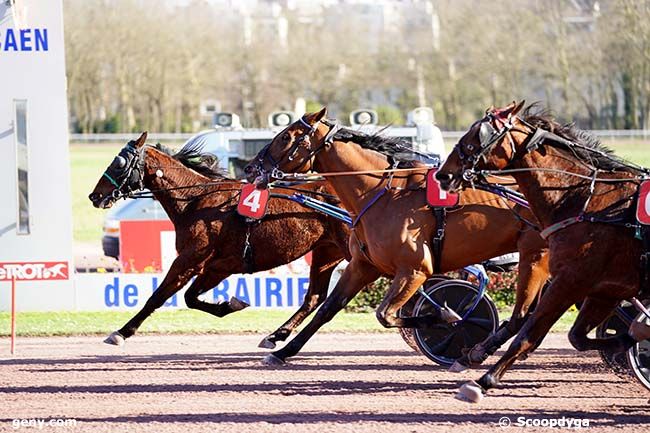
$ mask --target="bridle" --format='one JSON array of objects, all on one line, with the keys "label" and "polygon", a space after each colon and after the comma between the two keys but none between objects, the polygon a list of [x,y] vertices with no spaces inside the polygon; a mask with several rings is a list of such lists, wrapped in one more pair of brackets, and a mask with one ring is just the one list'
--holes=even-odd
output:
[{"label": "bridle", "polygon": [[115,200],[132,196],[134,192],[144,189],[144,145],[139,149],[134,146],[129,142],[119,153],[115,158],[111,164],[105,171],[102,176],[108,179],[114,188],[109,195]]},{"label": "bridle", "polygon": [[[279,161],[276,161],[269,152],[273,140],[266,145],[260,152],[255,164],[256,171],[263,177],[267,172],[263,164],[268,161],[271,165],[270,178],[280,180],[287,178],[287,173],[283,172],[280,167],[287,161],[292,161],[295,159],[299,149],[302,146],[309,150],[309,154],[305,158],[302,164],[294,170],[299,172],[308,162],[310,165],[307,171],[311,171],[313,166],[313,161],[316,154],[331,144],[334,138],[334,134],[341,128],[339,124],[331,124],[325,121],[317,121],[314,125],[310,125],[303,116],[297,121],[306,131],[296,138],[290,147]],[[318,147],[312,150],[312,140],[321,123],[329,127],[329,131],[324,138],[322,144]]]},{"label": "bridle", "polygon": [[[479,131],[479,145],[478,152],[466,153],[463,151],[463,147],[460,141],[456,144],[455,149],[461,162],[462,162],[464,171],[463,178],[467,177],[466,173],[469,171],[471,173],[475,172],[476,167],[480,161],[486,161],[488,152],[499,142],[505,137],[508,138],[511,148],[511,152],[507,166],[511,165],[515,158],[516,150],[514,139],[512,137],[511,132],[514,128],[513,119],[522,120],[515,116],[510,116],[506,119],[498,116],[494,113],[488,112],[485,117],[479,120],[472,125],[480,124]],[[474,145],[468,143],[467,150],[474,151]]]}]

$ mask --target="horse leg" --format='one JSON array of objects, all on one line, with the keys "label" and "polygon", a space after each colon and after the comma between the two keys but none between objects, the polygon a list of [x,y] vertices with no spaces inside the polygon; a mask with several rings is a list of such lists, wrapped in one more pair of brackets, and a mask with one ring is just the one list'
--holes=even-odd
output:
[{"label": "horse leg", "polygon": [[331,293],[320,307],[311,321],[288,343],[281,349],[270,354],[265,358],[264,363],[268,365],[275,365],[284,364],[286,358],[294,356],[298,353],[307,342],[323,325],[331,320],[342,308],[346,306],[353,297],[367,285],[371,283],[382,275],[370,264],[353,259],[346,268],[341,278]]},{"label": "horse leg", "polygon": [[605,299],[590,297],[585,299],[580,309],[577,317],[569,333],[569,340],[575,349],[579,351],[594,350],[600,350],[608,352],[617,353],[623,352],[633,345],[635,341],[631,336],[626,333],[618,336],[603,338],[590,338],[586,335],[611,315],[612,311],[616,308],[620,301],[615,299]]},{"label": "horse leg", "polygon": [[381,325],[387,328],[397,327],[402,328],[426,328],[441,322],[441,321],[451,323],[461,319],[455,312],[444,308],[434,313],[416,317],[398,317],[397,313],[402,306],[414,295],[418,288],[422,286],[427,279],[428,275],[420,271],[410,270],[406,271],[400,271],[393,280],[389,289],[381,303],[377,309],[376,316]]},{"label": "horse leg", "polygon": [[247,308],[250,305],[232,296],[229,301],[222,301],[217,303],[213,303],[200,300],[198,296],[215,287],[229,275],[227,274],[222,274],[212,271],[205,270],[203,274],[199,275],[194,281],[185,293],[185,302],[188,308],[195,309],[206,312],[220,318],[237,311]]},{"label": "horse leg", "polygon": [[475,367],[483,363],[488,357],[492,355],[506,342],[519,331],[528,317],[535,303],[539,300],[542,288],[549,276],[548,265],[548,251],[536,248],[532,252],[520,247],[520,261],[518,267],[518,278],[516,290],[516,301],[511,318],[503,322],[496,332],[487,337],[483,342],[477,344],[451,366],[449,371],[460,372],[471,367]]},{"label": "horse leg", "polygon": [[342,260],[340,250],[336,246],[329,245],[314,249],[312,255],[312,262],[310,270],[310,283],[306,294],[302,304],[296,312],[282,325],[276,330],[264,338],[257,347],[269,349],[275,349],[277,341],[285,341],[294,329],[300,325],[316,308],[322,304],[327,296],[331,276],[335,268]]},{"label": "horse leg", "polygon": [[197,263],[196,259],[182,255],[177,257],[172,264],[167,274],[156,291],[154,291],[141,310],[121,328],[113,333],[103,341],[106,343],[119,346],[123,345],[125,340],[133,335],[141,325],[144,320],[150,316],[153,312],[164,304],[170,297],[181,289],[187,283],[200,267],[202,263]]},{"label": "horse leg", "polygon": [[584,297],[584,293],[564,283],[559,277],[553,280],[547,291],[542,297],[539,304],[528,318],[504,355],[476,382],[472,381],[464,384],[455,398],[467,401],[474,402],[480,401],[486,392],[499,384],[500,380],[511,365],[518,359],[523,359],[538,346],[556,321],[560,318],[569,307]]}]

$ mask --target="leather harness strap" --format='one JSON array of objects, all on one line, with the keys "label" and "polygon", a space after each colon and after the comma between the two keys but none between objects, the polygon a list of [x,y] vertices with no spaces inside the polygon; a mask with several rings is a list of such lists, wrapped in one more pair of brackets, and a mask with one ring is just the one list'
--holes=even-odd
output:
[{"label": "leather harness strap", "polygon": [[443,207],[435,207],[433,210],[436,222],[436,229],[432,241],[432,248],[434,263],[434,273],[438,275],[441,271],[441,259],[445,233],[446,221],[446,216],[447,210]]},{"label": "leather harness strap", "polygon": [[640,293],[642,298],[646,295],[650,295],[650,226],[641,225],[640,232],[643,248],[640,260]]}]

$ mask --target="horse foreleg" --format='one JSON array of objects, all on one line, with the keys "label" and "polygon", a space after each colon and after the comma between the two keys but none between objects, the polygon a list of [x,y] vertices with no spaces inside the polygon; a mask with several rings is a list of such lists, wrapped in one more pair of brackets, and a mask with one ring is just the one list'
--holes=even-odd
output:
[{"label": "horse foreleg", "polygon": [[335,267],[342,261],[340,251],[337,247],[332,246],[320,247],[313,250],[310,272],[310,283],[306,294],[302,304],[296,312],[282,325],[276,330],[264,338],[257,347],[269,349],[275,348],[277,341],[285,341],[294,329],[300,325],[305,319],[323,303],[327,296],[330,280]]},{"label": "horse foreleg", "polygon": [[[581,306],[577,317],[569,333],[569,340],[576,350],[580,351],[593,350],[600,350],[608,352],[617,353],[625,351],[635,343],[634,339],[626,333],[621,335],[607,338],[597,338],[593,339],[586,336],[588,333],[609,317],[620,301],[615,299],[604,299],[588,297]],[[616,293],[613,289],[611,293]]]},{"label": "horse foreleg", "polygon": [[220,274],[213,271],[207,270],[197,277],[185,293],[185,301],[188,308],[195,309],[206,312],[220,318],[234,312],[239,311],[250,305],[234,297],[227,301],[222,301],[217,303],[213,303],[200,300],[198,296],[215,287],[229,275],[227,274]]},{"label": "horse foreleg", "polygon": [[117,331],[112,333],[104,342],[108,344],[118,345],[122,345],[126,339],[132,336],[146,319],[157,309],[163,305],[170,297],[181,289],[193,276],[200,265],[194,258],[182,256],[178,256],[173,262],[167,274],[156,291],[154,291],[141,310],[122,327]]},{"label": "horse foreleg", "polygon": [[505,343],[520,330],[540,296],[543,287],[549,276],[548,263],[548,250],[536,248],[532,251],[520,247],[520,261],[518,267],[518,278],[516,290],[516,302],[510,320],[504,322],[497,331],[489,336],[482,342],[471,348],[467,353],[457,360],[450,370],[458,372],[470,367],[475,367],[483,363],[488,357],[492,355]]},{"label": "horse foreleg", "polygon": [[570,306],[584,297],[584,293],[574,289],[568,290],[567,285],[558,280],[553,281],[546,292],[542,297],[539,304],[525,323],[504,355],[477,382],[470,382],[463,385],[456,397],[462,400],[474,402],[480,401],[486,391],[498,385],[501,379],[510,366],[518,359],[523,359],[538,346],[554,324]]},{"label": "horse foreleg", "polygon": [[265,364],[283,364],[288,357],[295,356],[312,336],[326,323],[330,321],[339,311],[347,305],[352,298],[368,284],[380,277],[380,273],[370,264],[353,259],[346,268],[341,278],[331,293],[316,313],[312,320],[288,343],[281,349],[268,355],[265,359]]}]

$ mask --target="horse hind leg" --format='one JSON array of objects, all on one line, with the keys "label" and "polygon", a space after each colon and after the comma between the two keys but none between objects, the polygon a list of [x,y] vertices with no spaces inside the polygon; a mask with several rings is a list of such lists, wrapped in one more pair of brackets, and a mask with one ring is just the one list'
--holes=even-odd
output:
[{"label": "horse hind leg", "polygon": [[582,305],[580,309],[577,317],[569,333],[569,341],[577,351],[598,350],[614,353],[619,353],[625,351],[635,343],[634,339],[626,333],[618,336],[603,338],[589,338],[587,334],[610,316],[612,312],[619,303],[619,300],[613,299],[604,299],[588,297]]},{"label": "horse hind leg", "polygon": [[185,293],[185,301],[188,308],[195,309],[206,312],[220,318],[237,311],[247,308],[250,305],[232,296],[228,301],[222,301],[215,303],[203,301],[199,299],[200,295],[215,287],[229,275],[207,270],[197,277]]},{"label": "horse hind leg", "polygon": [[277,329],[266,337],[259,343],[258,348],[275,349],[277,341],[285,341],[293,331],[297,327],[314,311],[323,303],[326,298],[329,285],[332,274],[337,265],[343,260],[339,258],[333,260],[333,256],[340,258],[341,254],[338,248],[328,247],[313,250],[312,261],[310,272],[310,283],[306,294],[302,304],[296,312],[283,324]]}]

